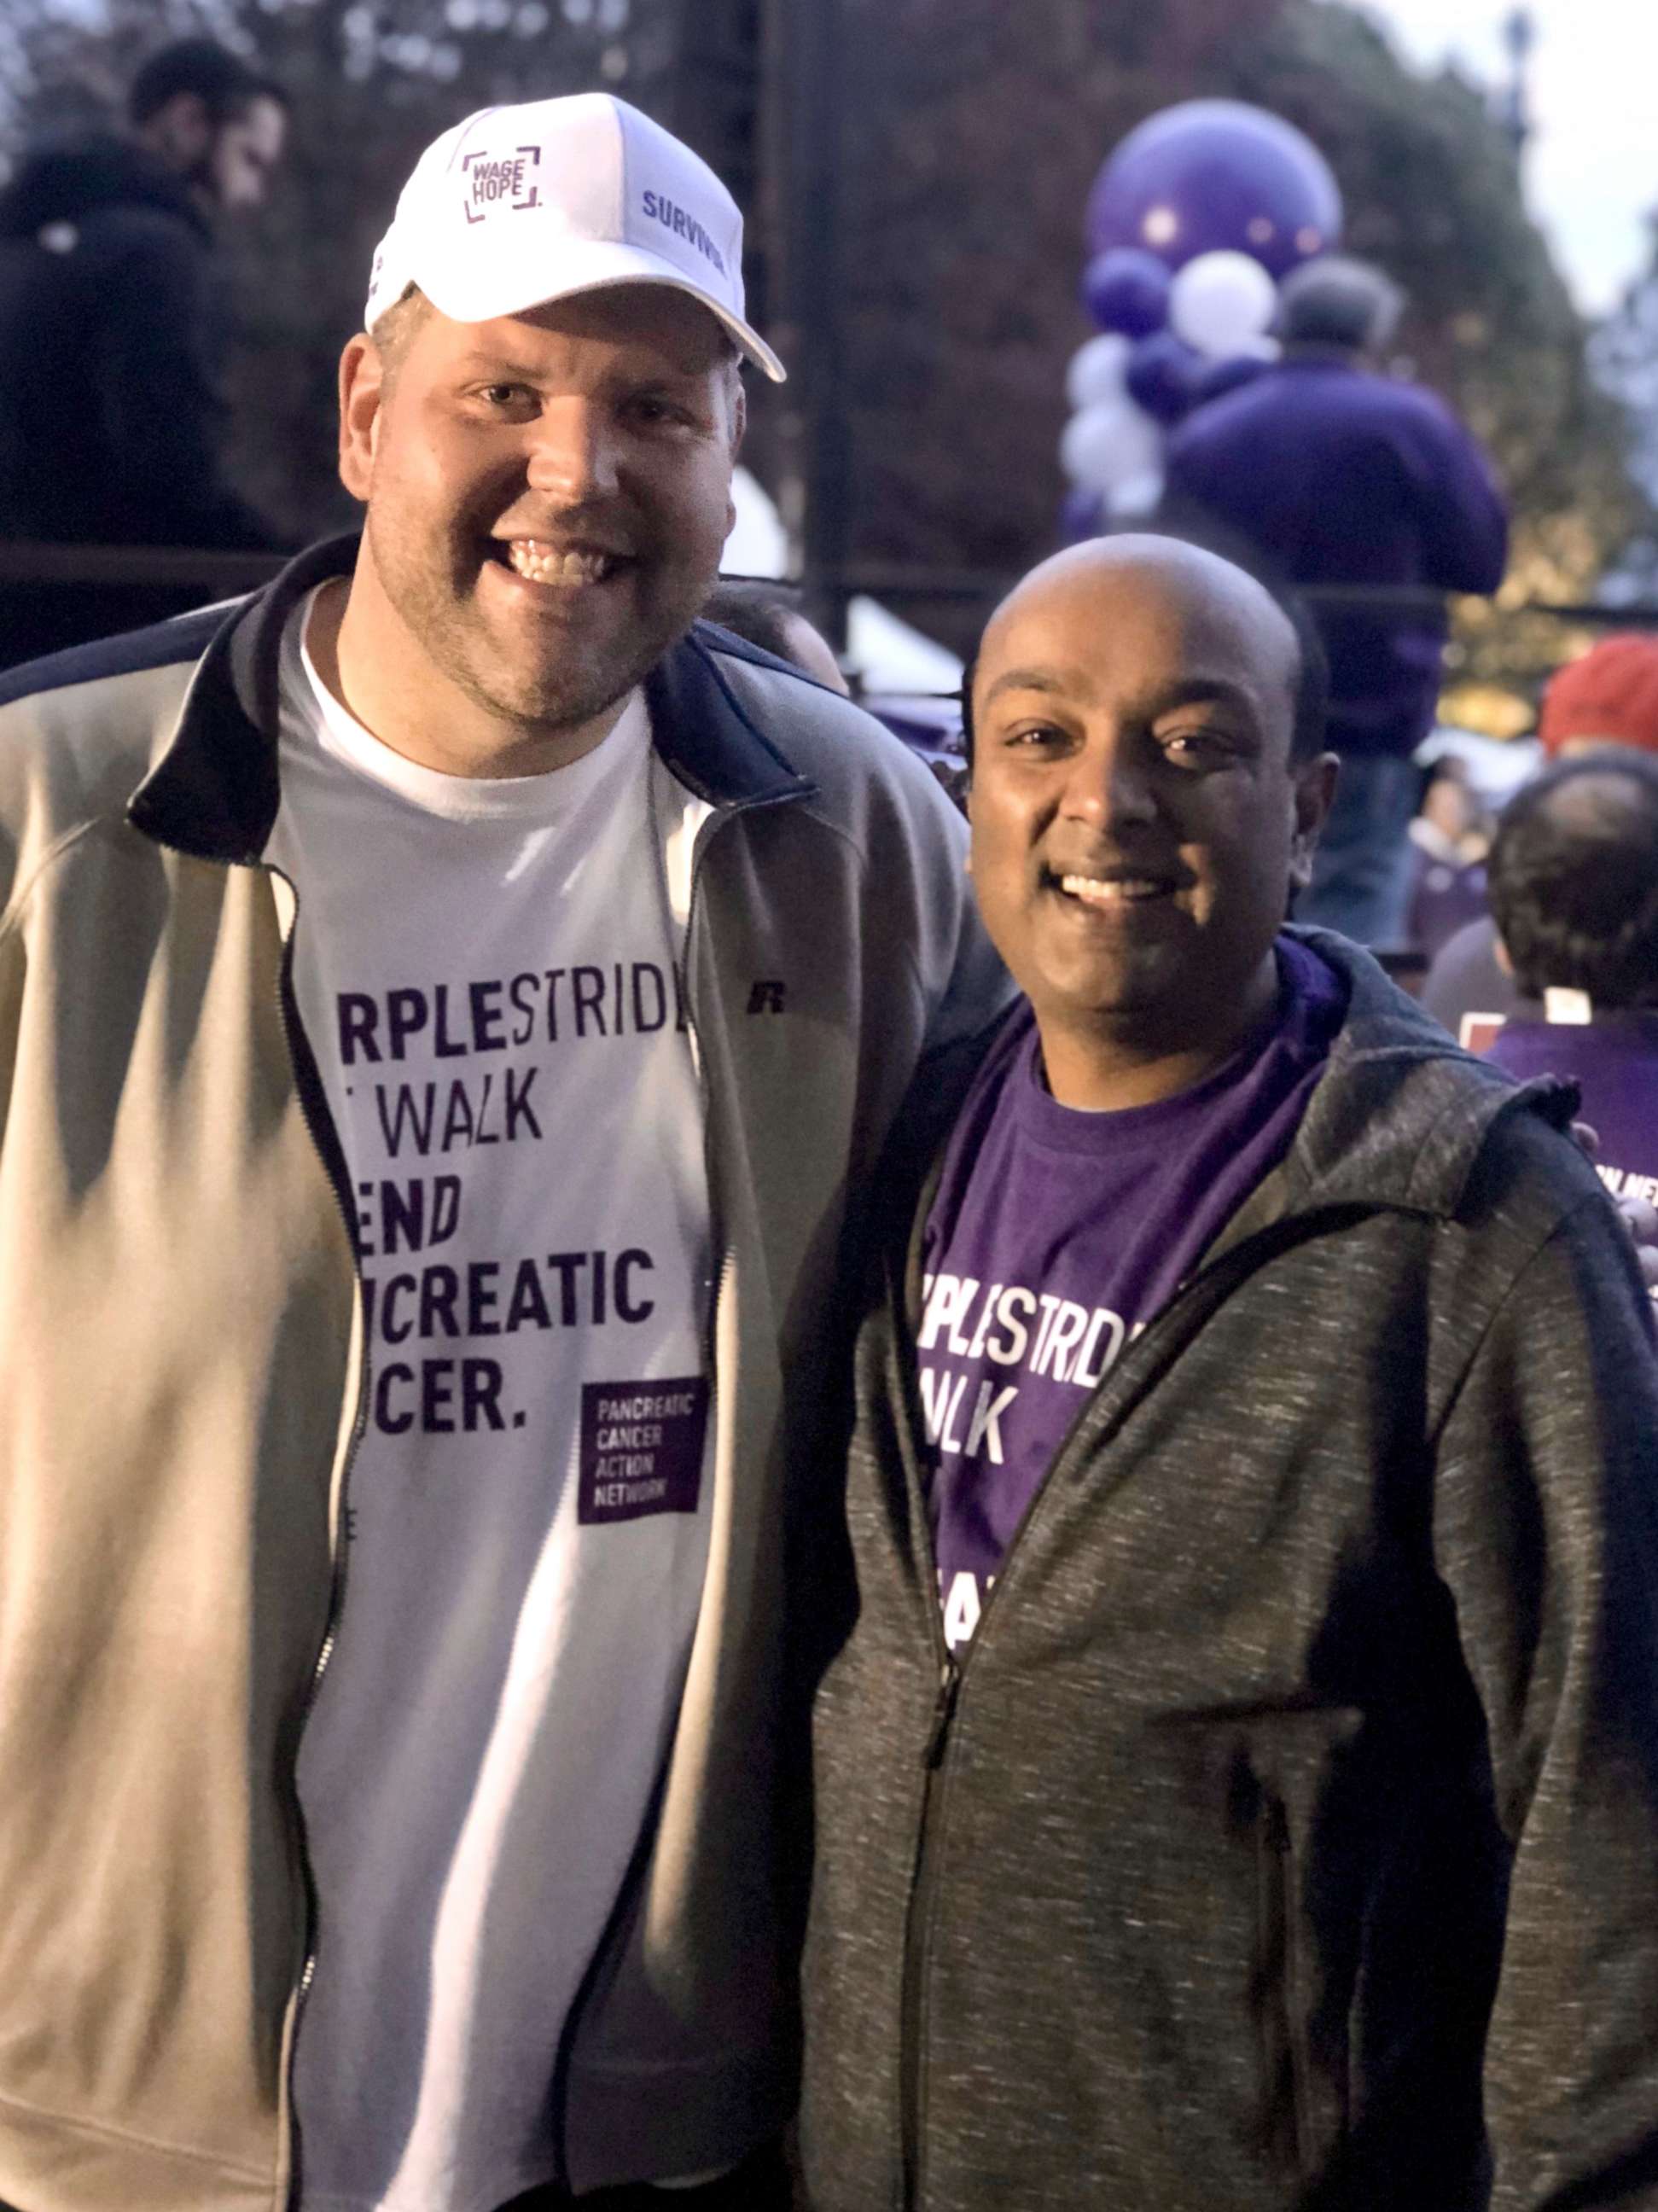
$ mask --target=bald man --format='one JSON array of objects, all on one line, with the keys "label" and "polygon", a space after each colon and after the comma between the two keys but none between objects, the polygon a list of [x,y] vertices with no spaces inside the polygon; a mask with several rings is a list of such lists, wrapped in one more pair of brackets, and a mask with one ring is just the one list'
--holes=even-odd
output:
[{"label": "bald man", "polygon": [[1315,654],[1256,584],[1207,554],[1127,537],[1077,547],[1037,568],[992,619],[971,684],[971,869],[981,915],[1023,994],[941,1131],[898,1170],[890,1238],[860,1334],[847,1498],[856,1618],[826,1667],[815,1718],[817,1867],[807,1949],[804,2167],[813,2212],[1045,2212],[1062,2205],[1131,2212],[1451,2211],[1658,2203],[1658,1364],[1636,1266],[1612,1206],[1567,1133],[1569,1092],[1512,1083],[1463,1055],[1345,939],[1282,923],[1331,797]]}]

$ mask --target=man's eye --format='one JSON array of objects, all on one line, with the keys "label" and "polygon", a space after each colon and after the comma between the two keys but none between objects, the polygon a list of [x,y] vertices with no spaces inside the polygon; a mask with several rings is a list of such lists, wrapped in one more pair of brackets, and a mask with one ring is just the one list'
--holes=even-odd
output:
[{"label": "man's eye", "polygon": [[533,396],[525,386],[507,381],[495,381],[479,388],[479,396],[489,408],[496,411],[506,411],[533,404]]},{"label": "man's eye", "polygon": [[1007,746],[1026,750],[1042,750],[1063,744],[1066,741],[1066,733],[1055,726],[1042,723],[1014,727],[1006,732],[1003,741]]},{"label": "man's eye", "polygon": [[673,426],[686,422],[689,419],[685,410],[676,403],[660,395],[640,394],[630,402],[629,411],[634,420],[647,427]]},{"label": "man's eye", "polygon": [[1228,764],[1236,757],[1236,749],[1223,732],[1201,729],[1193,731],[1179,731],[1159,735],[1157,741],[1166,760],[1182,769],[1218,768]]}]

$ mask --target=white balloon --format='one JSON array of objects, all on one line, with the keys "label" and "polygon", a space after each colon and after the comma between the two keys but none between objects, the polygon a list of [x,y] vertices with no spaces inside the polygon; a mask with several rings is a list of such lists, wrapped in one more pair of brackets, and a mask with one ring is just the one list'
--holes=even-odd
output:
[{"label": "white balloon", "polygon": [[1164,481],[1162,469],[1146,471],[1121,482],[1108,494],[1107,502],[1114,520],[1133,519],[1149,514],[1157,508],[1163,493]]},{"label": "white balloon", "polygon": [[1086,341],[1073,356],[1067,369],[1066,392],[1072,407],[1078,410],[1124,395],[1125,376],[1131,342],[1126,336],[1114,332],[1100,333]]},{"label": "white balloon", "polygon": [[1060,441],[1060,457],[1067,477],[1075,483],[1110,495],[1114,488],[1162,468],[1163,437],[1157,423],[1127,397],[1096,403],[1076,413],[1067,423]]},{"label": "white balloon", "polygon": [[1246,351],[1266,331],[1277,304],[1277,289],[1268,271],[1249,255],[1232,251],[1217,251],[1196,257],[1176,273],[1170,287],[1169,321],[1174,331],[1206,357],[1223,358]]}]

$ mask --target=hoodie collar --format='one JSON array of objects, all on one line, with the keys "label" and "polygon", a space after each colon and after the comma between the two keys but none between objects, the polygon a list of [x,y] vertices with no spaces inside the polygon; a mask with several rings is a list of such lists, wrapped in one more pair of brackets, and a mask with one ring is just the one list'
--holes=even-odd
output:
[{"label": "hoodie collar", "polygon": [[[361,538],[355,533],[321,543],[295,558],[265,589],[233,605],[197,666],[168,749],[131,799],[128,814],[136,827],[158,842],[208,860],[246,866],[258,863],[274,824],[280,799],[277,763],[280,647],[285,627],[296,604],[319,583],[353,570]],[[729,810],[809,797],[816,788],[759,729],[735,696],[711,647],[716,633],[699,621],[646,678],[645,690],[655,747],[671,772],[694,793],[718,809]]]}]

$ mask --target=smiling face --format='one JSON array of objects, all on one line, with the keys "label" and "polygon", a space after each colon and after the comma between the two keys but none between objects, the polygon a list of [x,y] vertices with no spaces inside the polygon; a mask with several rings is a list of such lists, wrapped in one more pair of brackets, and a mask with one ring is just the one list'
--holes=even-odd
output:
[{"label": "smiling face", "polygon": [[690,623],[712,583],[732,519],[730,486],[743,410],[729,347],[712,314],[666,286],[627,285],[574,297],[519,315],[467,325],[427,307],[390,363],[366,335],[351,342],[342,367],[342,477],[368,506],[365,538],[340,635],[339,665],[350,706],[386,742],[452,772],[515,775],[559,763],[603,735],[610,714]]},{"label": "smiling face", "polygon": [[1093,541],[1042,564],[999,610],[986,634],[975,673],[971,867],[987,930],[1035,1009],[1054,1093],[1081,1103],[1091,1069],[1108,1087],[1117,1070],[1178,1060],[1179,1087],[1196,1066],[1222,1058],[1271,1005],[1275,975],[1270,951],[1292,885],[1303,883],[1333,780],[1328,757],[1292,766],[1290,751],[1300,650],[1291,624],[1260,587],[1227,563],[1166,540],[1129,538]]}]

